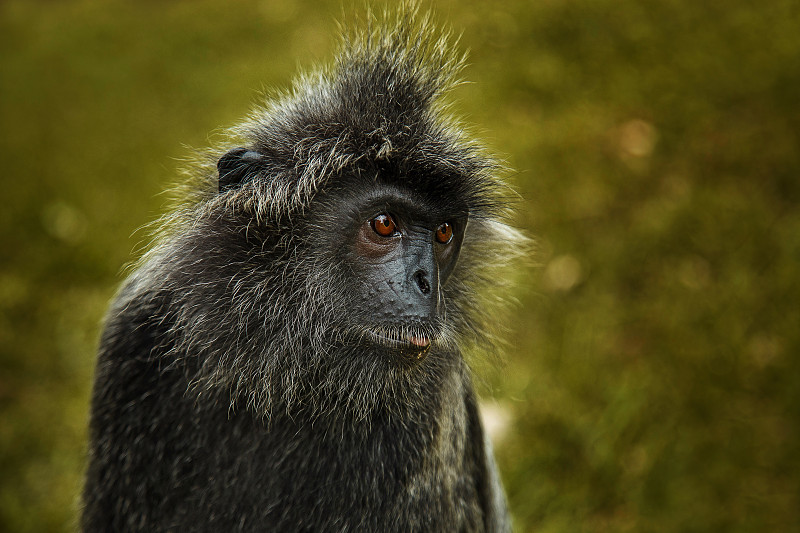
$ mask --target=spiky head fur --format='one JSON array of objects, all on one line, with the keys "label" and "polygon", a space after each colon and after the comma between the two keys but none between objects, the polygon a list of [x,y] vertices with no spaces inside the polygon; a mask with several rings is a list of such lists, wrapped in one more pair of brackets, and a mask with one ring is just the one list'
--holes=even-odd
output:
[{"label": "spiky head fur", "polygon": [[[456,84],[465,58],[453,52],[452,39],[413,11],[371,22],[363,33],[347,32],[334,65],[298,79],[291,91],[257,109],[246,122],[232,131],[237,142],[262,156],[238,187],[219,193],[216,186],[217,175],[212,166],[225,150],[221,150],[193,175],[194,195],[167,219],[160,240],[145,257],[126,290],[132,294],[149,293],[172,331],[173,344],[164,348],[178,363],[186,362],[198,393],[227,394],[232,405],[242,403],[264,416],[276,409],[307,410],[315,415],[337,412],[364,418],[378,406],[395,413],[422,400],[426,388],[435,386],[462,361],[458,349],[466,344],[492,345],[494,307],[487,291],[498,288],[498,270],[519,253],[522,236],[505,223],[509,190],[497,176],[502,171],[447,113],[441,96]],[[469,225],[457,268],[442,290],[447,313],[435,335],[433,352],[422,372],[408,372],[379,358],[366,357],[343,341],[342,317],[350,304],[345,275],[308,241],[309,229],[322,216],[314,204],[319,195],[351,174],[388,171],[407,187],[469,207]]]}]

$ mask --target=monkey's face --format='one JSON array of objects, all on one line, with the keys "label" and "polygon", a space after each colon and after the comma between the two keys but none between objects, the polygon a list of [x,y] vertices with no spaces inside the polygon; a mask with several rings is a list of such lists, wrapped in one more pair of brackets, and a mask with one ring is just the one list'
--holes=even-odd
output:
[{"label": "monkey's face", "polygon": [[327,216],[312,222],[315,244],[328,249],[345,287],[349,307],[345,341],[372,345],[406,363],[413,363],[423,359],[433,344],[440,342],[447,327],[446,316],[447,306],[445,286],[456,264],[467,224],[467,212],[465,208],[439,200],[395,183],[386,183],[377,178],[362,180],[349,179],[343,186],[334,187],[323,195]]}]

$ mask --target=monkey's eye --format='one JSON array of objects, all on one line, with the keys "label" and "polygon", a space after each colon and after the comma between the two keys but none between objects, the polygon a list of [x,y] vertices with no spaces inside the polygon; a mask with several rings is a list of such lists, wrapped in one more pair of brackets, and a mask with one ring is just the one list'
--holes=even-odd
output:
[{"label": "monkey's eye", "polygon": [[452,238],[453,234],[453,226],[449,223],[445,222],[437,228],[436,233],[436,239],[439,243],[446,244],[450,242]]},{"label": "monkey's eye", "polygon": [[384,237],[388,237],[394,234],[396,230],[396,225],[392,217],[386,213],[382,213],[371,220],[371,226],[377,234]]}]

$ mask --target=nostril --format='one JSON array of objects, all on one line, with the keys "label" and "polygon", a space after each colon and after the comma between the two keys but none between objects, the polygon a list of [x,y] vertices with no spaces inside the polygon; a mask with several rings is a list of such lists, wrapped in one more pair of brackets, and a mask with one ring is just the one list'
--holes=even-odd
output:
[{"label": "nostril", "polygon": [[414,279],[418,286],[421,292],[426,295],[430,293],[431,291],[430,283],[428,282],[426,274],[421,269],[414,274]]}]

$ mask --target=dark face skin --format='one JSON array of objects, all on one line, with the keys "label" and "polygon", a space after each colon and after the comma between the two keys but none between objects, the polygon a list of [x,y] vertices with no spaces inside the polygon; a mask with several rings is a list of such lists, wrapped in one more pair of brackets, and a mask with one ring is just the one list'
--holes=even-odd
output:
[{"label": "dark face skin", "polygon": [[446,206],[401,187],[372,182],[366,186],[347,187],[331,192],[325,202],[333,215],[326,224],[338,222],[334,246],[338,263],[346,268],[353,305],[347,314],[370,331],[362,339],[387,348],[404,359],[419,361],[427,354],[445,313],[441,290],[455,267],[466,227],[467,218],[465,210]]}]

